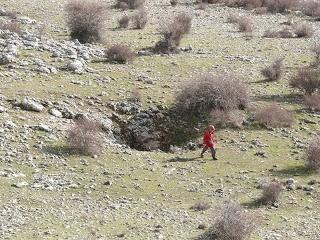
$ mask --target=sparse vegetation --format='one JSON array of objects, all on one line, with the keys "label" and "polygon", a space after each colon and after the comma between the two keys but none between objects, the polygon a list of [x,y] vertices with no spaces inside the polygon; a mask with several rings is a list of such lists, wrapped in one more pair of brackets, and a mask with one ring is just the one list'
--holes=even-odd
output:
[{"label": "sparse vegetation", "polygon": [[221,240],[243,240],[248,239],[255,229],[256,227],[256,222],[255,218],[238,204],[237,203],[229,202],[220,207],[217,211],[215,215],[215,220],[213,226],[209,228],[206,234],[208,240],[220,239]]},{"label": "sparse vegetation", "polygon": [[312,170],[320,170],[320,136],[316,136],[310,141],[308,146],[306,150],[306,164],[307,168],[311,169]]},{"label": "sparse vegetation", "polygon": [[131,62],[133,60],[135,55],[129,47],[125,45],[119,44],[117,44],[112,46],[104,52],[108,60],[113,62],[122,63],[122,64]]},{"label": "sparse vegetation", "polygon": [[253,30],[253,23],[251,19],[247,17],[239,17],[236,21],[237,24],[240,32],[251,33]]},{"label": "sparse vegetation", "polygon": [[294,114],[283,108],[275,104],[272,104],[272,105],[260,108],[255,114],[255,119],[259,124],[270,127],[290,127],[293,125],[294,121]]},{"label": "sparse vegetation", "polygon": [[183,37],[190,32],[192,19],[189,15],[185,13],[181,13],[175,17],[173,21],[161,29],[161,34],[163,35],[163,39],[158,42],[155,47],[155,51],[158,52],[165,53],[176,52],[179,45]]},{"label": "sparse vegetation", "polygon": [[319,90],[320,88],[320,71],[319,69],[307,68],[301,68],[296,75],[289,82],[291,87],[297,88],[303,91],[307,94],[310,95]]},{"label": "sparse vegetation", "polygon": [[91,155],[96,155],[100,154],[103,148],[103,139],[101,135],[102,130],[101,126],[98,122],[86,119],[78,119],[80,120],[75,120],[74,125],[69,129],[68,133],[68,137],[67,141],[70,148],[73,151],[80,154]]},{"label": "sparse vegetation", "polygon": [[275,60],[275,61],[272,65],[265,68],[261,70],[262,75],[266,78],[267,81],[275,81],[280,79],[282,74],[283,62],[284,59],[283,58],[279,58]]},{"label": "sparse vegetation", "polygon": [[103,30],[105,22],[105,12],[106,10],[104,5],[100,2],[96,0],[91,1],[81,0],[70,0],[66,6],[66,12],[67,24],[70,31],[70,35],[72,39],[78,39],[81,43],[94,42],[98,42],[103,40]]},{"label": "sparse vegetation", "polygon": [[274,180],[263,184],[262,189],[263,190],[261,199],[260,200],[262,204],[267,205],[273,205],[279,202],[280,196],[283,189],[281,182]]}]

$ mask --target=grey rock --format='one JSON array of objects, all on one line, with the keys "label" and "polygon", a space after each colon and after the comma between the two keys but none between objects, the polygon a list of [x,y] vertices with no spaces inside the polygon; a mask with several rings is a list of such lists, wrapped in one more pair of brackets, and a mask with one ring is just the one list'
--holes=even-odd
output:
[{"label": "grey rock", "polygon": [[44,107],[43,105],[34,101],[30,99],[25,98],[21,103],[21,107],[25,110],[30,111],[40,112],[43,111]]}]

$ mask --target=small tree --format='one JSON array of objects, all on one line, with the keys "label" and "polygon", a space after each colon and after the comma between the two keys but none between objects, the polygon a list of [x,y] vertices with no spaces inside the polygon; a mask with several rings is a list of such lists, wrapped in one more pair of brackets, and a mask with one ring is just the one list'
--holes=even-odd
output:
[{"label": "small tree", "polygon": [[104,27],[105,21],[105,13],[106,9],[103,4],[96,0],[89,1],[85,0],[70,0],[66,6],[66,10],[67,26],[69,27],[70,33],[72,39],[78,39],[82,43],[93,42],[97,42],[103,40],[103,36],[102,32]]}]

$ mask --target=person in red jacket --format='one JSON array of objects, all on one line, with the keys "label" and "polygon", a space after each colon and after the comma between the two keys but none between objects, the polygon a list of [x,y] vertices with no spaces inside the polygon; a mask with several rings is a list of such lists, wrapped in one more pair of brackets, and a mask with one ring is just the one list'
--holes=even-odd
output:
[{"label": "person in red jacket", "polygon": [[203,145],[204,145],[203,149],[201,153],[201,158],[203,158],[203,154],[207,151],[206,150],[210,148],[213,160],[217,160],[216,155],[216,151],[215,147],[216,143],[215,134],[215,127],[213,125],[209,125],[209,126],[206,132],[204,133],[203,138]]}]

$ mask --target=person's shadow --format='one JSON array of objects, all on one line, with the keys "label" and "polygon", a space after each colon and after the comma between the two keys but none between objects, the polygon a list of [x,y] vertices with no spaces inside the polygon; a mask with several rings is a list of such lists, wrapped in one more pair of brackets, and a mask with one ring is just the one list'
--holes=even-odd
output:
[{"label": "person's shadow", "polygon": [[202,158],[198,157],[191,157],[193,158],[187,157],[178,157],[180,156],[173,158],[168,160],[168,162],[186,162],[195,161]]}]

